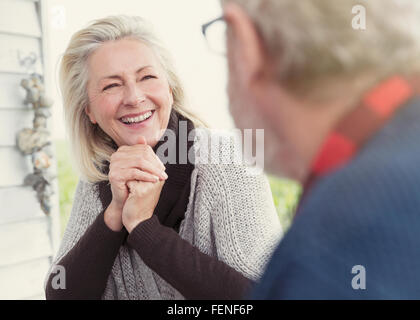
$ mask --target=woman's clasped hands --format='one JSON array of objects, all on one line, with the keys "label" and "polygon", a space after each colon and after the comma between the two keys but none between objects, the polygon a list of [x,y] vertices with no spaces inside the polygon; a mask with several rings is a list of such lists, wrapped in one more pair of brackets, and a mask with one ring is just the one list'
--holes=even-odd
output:
[{"label": "woman's clasped hands", "polygon": [[111,156],[108,176],[111,186],[112,196],[112,200],[104,215],[104,219],[107,226],[114,231],[120,231],[124,225],[129,233],[140,223],[152,217],[155,208],[159,199],[161,191],[165,181],[168,177],[165,171],[165,167],[153,150],[147,143],[144,137],[140,137],[137,145],[127,146],[122,146]]}]

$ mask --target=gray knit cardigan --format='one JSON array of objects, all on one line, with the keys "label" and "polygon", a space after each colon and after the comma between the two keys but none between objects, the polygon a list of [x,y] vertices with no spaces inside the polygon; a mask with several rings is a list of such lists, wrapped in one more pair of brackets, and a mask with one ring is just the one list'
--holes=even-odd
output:
[{"label": "gray knit cardigan", "polygon": [[[241,164],[233,163],[216,164],[214,163],[206,164],[197,162],[191,176],[191,189],[185,217],[181,224],[179,235],[204,253],[216,257],[254,281],[259,279],[271,255],[282,235],[282,230],[276,212],[267,178],[261,172]],[[102,299],[185,299],[182,295],[145,264],[134,249],[124,244],[120,249],[108,280]],[[97,185],[80,180],[77,186],[72,211],[58,252],[54,260],[53,265],[69,252],[103,209]],[[195,148],[208,155],[211,163],[211,154],[231,154],[236,147],[231,137],[222,139],[217,153],[208,152],[207,139],[200,139],[202,135],[196,134],[194,144]],[[45,278],[48,279],[51,269]]]}]

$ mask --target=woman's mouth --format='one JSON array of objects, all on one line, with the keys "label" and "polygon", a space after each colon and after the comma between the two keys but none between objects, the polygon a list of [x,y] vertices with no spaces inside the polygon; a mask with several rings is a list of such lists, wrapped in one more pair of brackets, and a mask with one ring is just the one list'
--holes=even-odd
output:
[{"label": "woman's mouth", "polygon": [[152,117],[154,113],[154,110],[150,110],[140,115],[133,117],[128,116],[120,118],[120,121],[124,124],[128,126],[133,126],[144,123]]}]

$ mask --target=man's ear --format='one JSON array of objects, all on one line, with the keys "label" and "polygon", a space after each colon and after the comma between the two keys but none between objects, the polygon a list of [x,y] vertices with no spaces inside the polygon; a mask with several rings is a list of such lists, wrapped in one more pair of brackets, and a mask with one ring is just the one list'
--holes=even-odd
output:
[{"label": "man's ear", "polygon": [[91,123],[96,124],[97,122],[93,114],[90,112],[89,107],[90,106],[86,106],[84,110],[86,114],[89,118],[91,122]]},{"label": "man's ear", "polygon": [[240,78],[248,84],[263,74],[265,69],[266,55],[263,47],[262,40],[259,35],[254,23],[244,9],[234,2],[228,2],[224,7],[224,17],[228,26],[228,32],[227,36],[228,46],[228,53],[236,65],[237,71]]}]

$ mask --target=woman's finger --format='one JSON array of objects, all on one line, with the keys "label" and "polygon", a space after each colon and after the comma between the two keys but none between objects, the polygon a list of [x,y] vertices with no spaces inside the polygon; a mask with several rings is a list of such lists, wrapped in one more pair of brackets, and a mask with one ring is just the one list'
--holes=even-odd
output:
[{"label": "woman's finger", "polygon": [[153,163],[149,161],[145,160],[143,160],[139,165],[140,169],[144,171],[148,172],[155,175],[158,175],[161,179],[166,180],[168,177],[164,170],[155,162]]},{"label": "woman's finger", "polygon": [[[157,155],[156,155],[151,147],[147,145],[136,145],[134,146],[127,146],[124,148],[120,148],[115,155],[114,158],[116,161],[130,159],[134,158],[140,160],[138,161],[146,160],[155,165],[163,171],[167,170],[166,169],[162,162]],[[153,173],[155,172],[150,172]]]},{"label": "woman's finger", "polygon": [[166,168],[160,159],[153,150],[150,146],[146,145],[138,145],[139,152],[141,152],[142,156],[148,160],[153,163],[156,163],[162,170],[166,170]]},{"label": "woman's finger", "polygon": [[149,173],[135,168],[130,168],[132,169],[127,169],[122,171],[121,176],[121,180],[122,178],[126,184],[128,181],[135,180],[147,182],[156,182],[160,180],[158,176]]},{"label": "woman's finger", "polygon": [[168,178],[165,172],[158,163],[156,160],[152,162],[147,159],[143,156],[138,154],[130,154],[123,154],[116,158],[114,157],[111,163],[112,169],[117,169],[118,171],[132,168],[136,168],[149,173],[157,176],[164,180]]},{"label": "woman's finger", "polygon": [[158,163],[163,170],[166,170],[166,168],[162,161],[160,159],[157,155],[158,154],[153,153],[155,158],[156,158],[156,163]]}]

